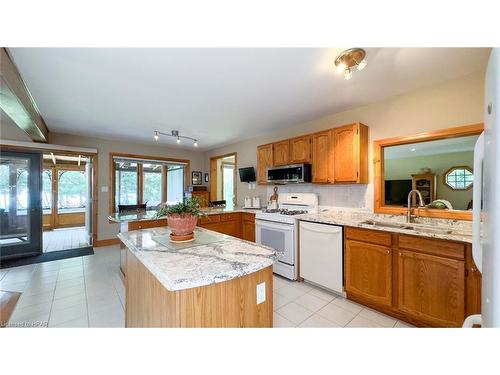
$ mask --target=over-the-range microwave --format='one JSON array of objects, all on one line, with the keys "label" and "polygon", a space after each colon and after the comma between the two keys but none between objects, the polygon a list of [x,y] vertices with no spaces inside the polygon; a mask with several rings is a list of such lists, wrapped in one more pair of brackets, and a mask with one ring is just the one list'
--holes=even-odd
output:
[{"label": "over-the-range microwave", "polygon": [[267,168],[267,182],[272,183],[280,184],[293,183],[300,183],[311,182],[311,164],[296,164],[292,165],[289,165],[277,167]]}]

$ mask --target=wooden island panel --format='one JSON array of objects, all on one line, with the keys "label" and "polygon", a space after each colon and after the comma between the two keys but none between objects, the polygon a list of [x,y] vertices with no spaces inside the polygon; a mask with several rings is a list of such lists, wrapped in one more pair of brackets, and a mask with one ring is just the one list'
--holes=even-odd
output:
[{"label": "wooden island panel", "polygon": [[[168,291],[145,266],[139,261],[131,251],[127,250],[126,309],[126,327],[214,328],[241,328],[245,327],[264,328],[273,328],[273,289],[272,266],[242,277],[219,283],[177,291]],[[266,282],[266,300],[260,304],[256,304],[256,286],[262,282]]]}]

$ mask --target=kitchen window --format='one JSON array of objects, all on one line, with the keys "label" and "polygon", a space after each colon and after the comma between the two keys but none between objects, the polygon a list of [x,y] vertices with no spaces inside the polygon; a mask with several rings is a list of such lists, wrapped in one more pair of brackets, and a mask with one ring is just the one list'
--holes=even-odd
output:
[{"label": "kitchen window", "polygon": [[186,188],[186,176],[189,172],[189,160],[167,159],[142,156],[132,157],[128,155],[116,154],[111,154],[112,166],[111,172],[114,177],[111,188],[112,202],[110,199],[110,212],[116,212],[119,205],[129,205],[146,204],[146,209],[154,209],[159,205],[165,203],[170,205],[183,201]]}]

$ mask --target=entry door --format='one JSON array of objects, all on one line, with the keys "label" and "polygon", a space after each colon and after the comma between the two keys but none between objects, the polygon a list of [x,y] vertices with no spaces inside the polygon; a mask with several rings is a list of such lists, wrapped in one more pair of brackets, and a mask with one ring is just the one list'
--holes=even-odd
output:
[{"label": "entry door", "polygon": [[2,152],[0,156],[0,258],[5,259],[17,258],[27,256],[38,255],[42,253],[41,241],[42,237],[41,181],[41,154],[37,153],[17,152]]}]

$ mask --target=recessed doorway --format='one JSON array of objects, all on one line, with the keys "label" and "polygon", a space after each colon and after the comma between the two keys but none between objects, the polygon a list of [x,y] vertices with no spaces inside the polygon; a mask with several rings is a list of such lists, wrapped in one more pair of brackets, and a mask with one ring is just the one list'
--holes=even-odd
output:
[{"label": "recessed doorway", "polygon": [[237,193],[236,175],[237,153],[226,154],[210,158],[211,183],[210,181],[210,201],[226,201],[226,207],[235,207],[237,199],[236,195]]}]

